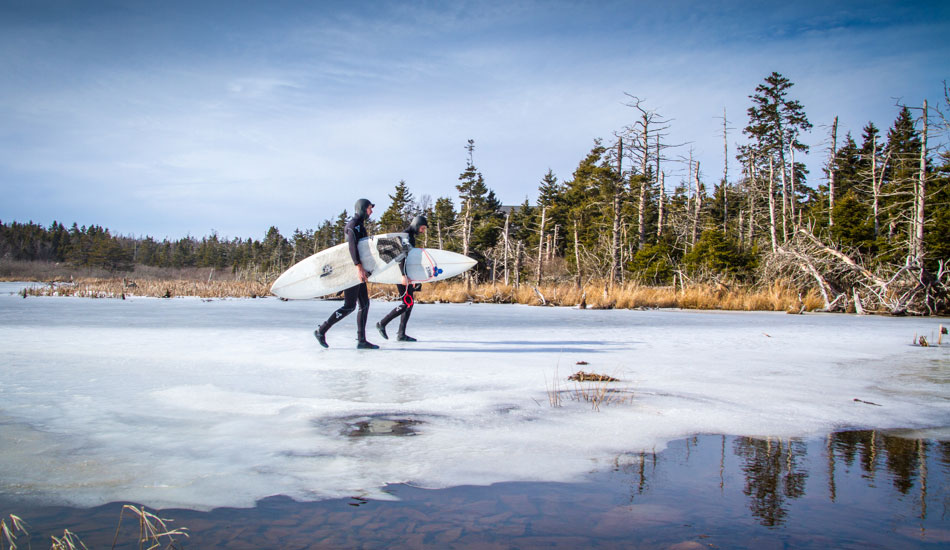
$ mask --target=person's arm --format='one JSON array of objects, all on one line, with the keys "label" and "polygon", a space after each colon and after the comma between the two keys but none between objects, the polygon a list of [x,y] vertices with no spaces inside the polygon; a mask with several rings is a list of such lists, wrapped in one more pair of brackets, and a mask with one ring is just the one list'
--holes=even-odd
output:
[{"label": "person's arm", "polygon": [[400,271],[402,275],[402,284],[408,287],[410,281],[407,274],[405,266],[408,254],[399,261],[399,265]]},{"label": "person's arm", "polygon": [[363,267],[359,253],[358,246],[359,239],[357,238],[354,227],[350,224],[347,224],[345,231],[350,254],[358,273],[358,276],[361,282],[367,282],[369,274]]}]

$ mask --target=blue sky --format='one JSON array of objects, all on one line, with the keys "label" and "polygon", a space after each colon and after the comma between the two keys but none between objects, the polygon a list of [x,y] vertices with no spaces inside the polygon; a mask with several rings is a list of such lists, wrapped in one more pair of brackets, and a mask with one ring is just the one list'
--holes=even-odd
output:
[{"label": "blue sky", "polygon": [[[730,120],[730,153],[742,142],[750,93],[773,70],[795,82],[790,95],[802,103],[815,129],[803,138],[813,149],[805,160],[818,183],[833,117],[858,138],[868,120],[886,132],[898,112],[895,103],[939,102],[950,70],[950,2],[665,2],[491,2],[91,1],[0,0],[0,220],[100,224],[118,233],[176,238],[186,235],[261,238],[272,224],[287,236],[296,228],[313,228],[367,196],[384,210],[395,185],[404,179],[415,197],[455,196],[458,174],[465,168],[467,139],[475,139],[475,164],[504,204],[532,201],[547,169],[566,181],[597,138],[609,139],[636,117],[625,93],[633,94],[670,121],[669,143],[689,143],[670,154],[701,160],[703,178],[711,187],[723,173],[722,109]],[[685,174],[685,164],[666,163],[670,188]],[[730,174],[735,179],[740,167],[731,159]]]}]

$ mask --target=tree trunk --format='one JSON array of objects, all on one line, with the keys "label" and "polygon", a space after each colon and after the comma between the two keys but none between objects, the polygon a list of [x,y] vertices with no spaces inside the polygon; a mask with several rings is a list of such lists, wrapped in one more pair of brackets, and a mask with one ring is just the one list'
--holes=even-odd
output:
[{"label": "tree trunk", "polygon": [[749,208],[748,241],[751,247],[754,243],[755,233],[755,227],[756,209],[755,201],[758,185],[756,180],[755,157],[754,153],[750,155],[749,164],[749,171],[750,185],[748,190]]},{"label": "tree trunk", "polygon": [[703,194],[700,188],[699,177],[699,161],[696,161],[696,171],[694,174],[696,178],[696,194],[695,209],[693,213],[693,230],[692,237],[690,240],[692,246],[696,246],[696,236],[699,226],[699,213],[703,206]]},{"label": "tree trunk", "polygon": [[623,186],[622,159],[623,148],[622,139],[618,140],[617,178],[616,187],[613,198],[613,214],[612,233],[611,252],[610,285],[619,280],[620,264],[620,227],[621,205],[621,195]]},{"label": "tree trunk", "polygon": [[[723,229],[724,235],[727,231],[728,215],[728,195],[727,191],[728,173],[728,163],[729,157],[728,152],[727,125],[726,110],[724,106],[723,113],[724,163],[722,184],[723,216]],[[741,222],[739,232],[741,241]]]},{"label": "tree trunk", "polygon": [[665,176],[663,172],[659,172],[659,190],[660,194],[659,198],[658,207],[657,234],[657,240],[659,241],[662,236],[663,232],[665,208],[666,197],[665,196]]},{"label": "tree trunk", "polygon": [[832,140],[831,153],[829,161],[829,220],[829,228],[834,226],[833,212],[835,204],[836,152],[836,137],[837,133],[838,117],[836,116],[833,123],[831,136]]},{"label": "tree trunk", "polygon": [[923,106],[920,163],[919,176],[918,180],[915,222],[914,245],[913,253],[917,261],[918,265],[923,266],[924,250],[925,200],[926,192],[926,179],[928,136],[928,103],[924,99]]},{"label": "tree trunk", "polygon": [[793,230],[800,225],[800,220],[798,219],[799,213],[797,210],[797,195],[795,179],[796,174],[795,163],[795,152],[793,147],[790,151],[790,177],[789,181],[790,185],[789,200],[790,204],[791,224]]},{"label": "tree trunk", "polygon": [[522,257],[522,242],[517,240],[515,248],[515,263],[514,267],[515,275],[515,286],[516,288],[520,286],[521,263]]},{"label": "tree trunk", "polygon": [[538,258],[537,262],[536,285],[540,286],[541,282],[543,260],[544,238],[544,228],[546,221],[546,205],[542,210],[542,217],[539,232]]},{"label": "tree trunk", "polygon": [[575,251],[576,273],[576,279],[575,283],[577,288],[581,288],[581,266],[579,252],[579,245],[577,224],[577,220],[575,218],[574,223],[574,247]]},{"label": "tree trunk", "polygon": [[646,236],[645,213],[647,202],[647,197],[648,185],[647,178],[649,157],[648,130],[649,121],[645,112],[642,116],[643,132],[643,148],[641,164],[641,172],[642,176],[639,189],[638,222],[638,250],[643,248],[646,243]]},{"label": "tree trunk", "polygon": [[874,228],[874,235],[876,239],[880,233],[879,220],[879,198],[880,190],[877,178],[877,136],[874,134],[872,144],[872,205]]},{"label": "tree trunk", "polygon": [[504,282],[506,286],[509,284],[509,278],[508,261],[510,252],[509,245],[509,225],[511,213],[509,211],[506,215],[504,229],[504,258],[503,262]]},{"label": "tree trunk", "polygon": [[[463,255],[468,256],[470,239],[471,225],[471,198],[466,203],[466,211],[463,220],[462,234],[463,240]],[[472,278],[471,271],[467,271],[465,279],[467,288],[470,288],[472,284]]]},{"label": "tree trunk", "polygon": [[784,144],[781,145],[779,158],[780,164],[780,172],[782,191],[782,243],[786,242],[788,239],[788,216],[789,212],[788,199],[788,192],[787,169],[784,153]]},{"label": "tree trunk", "polygon": [[777,240],[776,215],[775,194],[774,171],[774,164],[772,156],[770,154],[769,163],[769,178],[768,193],[770,216],[770,231],[771,243],[773,254],[777,249]]}]

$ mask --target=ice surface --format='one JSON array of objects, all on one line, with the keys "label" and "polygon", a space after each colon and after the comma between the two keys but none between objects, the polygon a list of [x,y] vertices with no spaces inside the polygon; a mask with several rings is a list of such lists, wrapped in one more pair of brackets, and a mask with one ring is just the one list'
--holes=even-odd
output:
[{"label": "ice surface", "polygon": [[[787,436],[809,436],[849,427],[929,429],[950,427],[950,346],[924,348],[910,345],[915,333],[933,338],[942,319],[807,314],[668,311],[600,311],[506,305],[419,304],[408,327],[419,343],[382,342],[371,326],[396,304],[373,301],[370,312],[370,338],[383,347],[377,351],[356,351],[354,314],[328,332],[329,351],[318,347],[311,330],[341,304],[333,301],[150,299],[23,298],[14,294],[22,285],[0,284],[0,494],[38,501],[90,506],[121,499],[158,507],[252,506],[257,499],[279,493],[303,500],[350,496],[387,497],[382,488],[395,482],[430,487],[526,480],[571,481],[594,469],[609,467],[623,453],[662,449],[667,441],[698,433]],[[615,376],[626,400],[592,409],[591,403],[573,399],[579,386],[565,379],[577,369]],[[551,392],[561,390],[561,407],[551,406]]]}]

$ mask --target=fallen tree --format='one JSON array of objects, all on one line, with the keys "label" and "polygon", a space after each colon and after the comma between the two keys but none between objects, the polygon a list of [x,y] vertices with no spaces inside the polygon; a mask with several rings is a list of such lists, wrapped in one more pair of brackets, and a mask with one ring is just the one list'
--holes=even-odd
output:
[{"label": "fallen tree", "polygon": [[884,313],[896,315],[933,315],[947,312],[950,308],[950,277],[945,260],[939,261],[936,274],[928,271],[917,258],[909,254],[902,265],[881,264],[873,267],[865,266],[864,261],[820,240],[808,229],[802,228],[795,233],[794,237],[768,255],[763,266],[763,276],[772,280],[783,278],[802,288],[817,288],[825,304],[821,311],[854,311],[858,313]]}]

